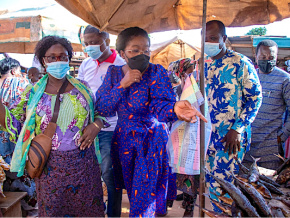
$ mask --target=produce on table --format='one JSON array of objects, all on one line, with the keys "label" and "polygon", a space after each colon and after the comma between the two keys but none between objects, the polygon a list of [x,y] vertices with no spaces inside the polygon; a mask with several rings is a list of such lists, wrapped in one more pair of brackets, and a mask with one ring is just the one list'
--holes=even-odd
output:
[{"label": "produce on table", "polygon": [[253,205],[257,210],[260,215],[264,217],[271,217],[271,210],[268,205],[266,201],[262,195],[250,184],[241,180],[240,180],[233,175],[232,175],[234,178],[236,183],[241,189],[243,194],[251,201]]},{"label": "produce on table", "polygon": [[216,196],[219,200],[228,205],[232,205],[233,201],[232,199],[221,195],[221,196],[216,195],[215,193],[210,193]]},{"label": "produce on table", "polygon": [[[275,181],[265,175],[261,175],[257,165],[258,159],[253,158],[254,162],[249,169],[243,165],[236,159],[240,167],[240,169],[243,174],[236,176],[232,173],[231,174],[235,181],[235,185],[213,175],[205,169],[206,173],[215,179],[219,184],[224,193],[226,193],[232,198],[228,198],[224,196],[218,196],[213,193],[221,202],[216,201],[206,194],[210,199],[212,203],[222,210],[222,213],[218,213],[204,209],[204,212],[211,217],[228,217],[226,216],[236,217],[290,217],[290,193],[284,192],[282,191],[284,186],[290,186],[290,159],[287,159],[283,165],[276,171],[280,173]],[[267,172],[261,170],[265,173]]]},{"label": "produce on table", "polygon": [[255,183],[251,183],[251,185],[253,185],[259,192],[260,193],[266,198],[268,199],[272,199],[272,195],[268,188],[264,185],[258,181]]},{"label": "produce on table", "polygon": [[207,197],[211,200],[211,202],[214,204],[221,210],[225,213],[227,214],[231,214],[232,207],[230,207],[232,206],[226,203],[217,201],[211,198],[210,195],[206,194],[203,195]]},{"label": "produce on table", "polygon": [[283,195],[283,192],[273,185],[262,180],[258,181],[261,183],[269,190],[273,193],[280,195]]},{"label": "produce on table", "polygon": [[280,158],[284,161],[282,165],[279,167],[278,168],[276,171],[277,171],[277,174],[280,174],[282,170],[288,166],[289,168],[290,164],[290,158],[286,159],[286,160],[282,157],[279,155],[275,155]]},{"label": "produce on table", "polygon": [[214,217],[218,218],[225,217],[231,217],[226,214],[222,213],[218,213],[214,211],[208,210],[204,208],[202,209],[204,213],[210,217]]},{"label": "produce on table", "polygon": [[259,178],[260,181],[263,181],[273,185],[273,186],[280,187],[280,184],[279,184],[273,180],[268,177],[264,175],[260,175]]},{"label": "produce on table", "polygon": [[249,175],[248,179],[250,183],[255,182],[257,182],[259,179],[259,175],[260,175],[257,164],[257,161],[261,159],[259,158],[255,158],[251,156],[252,157],[254,161],[250,168],[248,175]]},{"label": "produce on table", "polygon": [[281,208],[277,207],[272,207],[273,212],[273,216],[276,217],[285,217],[283,212]]},{"label": "produce on table", "polygon": [[282,184],[286,183],[290,178],[290,166],[289,166],[285,168],[278,174],[278,176],[276,180],[277,183]]},{"label": "produce on table", "polygon": [[223,179],[221,179],[215,176],[208,171],[206,169],[207,174],[214,178],[219,184],[223,190],[229,194],[230,196],[241,209],[244,210],[249,217],[259,217],[259,215],[256,210],[252,205],[246,196],[242,194],[241,190],[238,188],[233,184]]}]

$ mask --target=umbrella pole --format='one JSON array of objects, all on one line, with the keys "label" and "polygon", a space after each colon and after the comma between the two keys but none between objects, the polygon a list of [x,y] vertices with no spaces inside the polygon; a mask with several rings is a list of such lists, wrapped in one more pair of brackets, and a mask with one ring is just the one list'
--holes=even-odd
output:
[{"label": "umbrella pole", "polygon": [[[200,204],[199,211],[199,215],[200,217],[204,217],[204,213],[201,208],[205,208],[205,197],[203,194],[205,191],[205,171],[203,170],[205,166],[205,122],[201,120],[200,131],[200,177],[199,198],[199,206]],[[205,40],[206,22],[206,18],[207,0],[203,0],[203,9],[202,28],[201,49],[201,58],[200,79],[200,89],[203,96],[205,96],[205,87],[204,66],[204,48]],[[204,116],[205,114],[205,104],[201,105],[201,112]]]}]

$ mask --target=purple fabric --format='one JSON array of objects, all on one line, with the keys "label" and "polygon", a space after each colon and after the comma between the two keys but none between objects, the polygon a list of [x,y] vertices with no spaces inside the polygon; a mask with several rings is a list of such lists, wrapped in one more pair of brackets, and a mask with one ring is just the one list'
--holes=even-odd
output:
[{"label": "purple fabric", "polygon": [[114,134],[112,142],[111,152],[116,188],[126,188],[130,204],[130,217],[153,217],[155,213],[166,214],[166,202],[168,183],[168,159],[166,149],[166,145],[168,138],[168,130],[166,124],[161,122],[174,122],[177,118],[173,110],[176,99],[170,81],[164,68],[160,65],[150,64],[146,71],[143,73],[141,82],[132,84],[129,88],[123,89],[120,83],[123,77],[122,66],[115,66],[113,65],[109,67],[104,81],[96,94],[96,108],[100,115],[107,117],[112,116],[118,113],[118,122]]},{"label": "purple fabric", "polygon": [[[64,138],[63,136],[62,142],[62,146],[59,147],[58,150],[63,151],[71,150],[71,145],[69,144],[71,140],[71,138],[73,138],[75,134],[79,131],[79,128],[75,126],[71,128],[71,131],[66,131],[65,136]],[[59,131],[62,133],[60,130]],[[59,127],[58,128],[59,130]]]},{"label": "purple fabric", "polygon": [[39,217],[64,217],[68,216],[73,217],[77,216],[80,217],[104,217],[103,196],[99,166],[94,154],[94,149],[93,146],[83,151],[78,149],[67,151],[52,150],[49,157],[47,164],[40,178],[35,179],[36,185],[37,197],[39,204]]},{"label": "purple fabric", "polygon": [[177,191],[176,178],[176,174],[171,172],[173,171],[171,169],[169,166],[169,172],[168,183],[167,200],[175,200],[177,196]]},{"label": "purple fabric", "polygon": [[[52,150],[63,150],[63,151],[76,149],[78,146],[78,139],[81,137],[80,132],[88,125],[89,121],[89,113],[86,114],[83,125],[76,125],[77,122],[80,117],[78,114],[78,111],[76,111],[75,117],[71,121],[66,130],[64,134],[58,125],[56,131],[53,137],[52,142]],[[52,94],[43,93],[43,94],[36,108],[36,113],[39,117],[36,117],[36,134],[40,134],[38,127],[43,133],[52,118],[51,104],[52,98]],[[89,106],[85,98],[82,94],[78,89],[74,87],[71,91],[65,93],[60,95],[60,101],[62,101],[64,95],[71,95],[72,102],[74,106],[74,110],[82,106],[86,111],[90,112]],[[25,122],[26,116],[25,112],[26,112],[27,103],[25,102],[21,111],[17,118],[11,113],[10,113],[13,123],[13,127],[17,129],[17,132],[9,126],[10,122],[8,122],[8,128],[18,137],[17,133],[20,133],[23,123]],[[16,102],[12,106],[9,110],[16,109],[17,105],[21,103],[21,98],[18,98]],[[26,101],[28,101],[31,91],[31,89],[26,95]],[[78,128],[82,126],[81,129]],[[106,123],[103,124],[107,125]]]}]

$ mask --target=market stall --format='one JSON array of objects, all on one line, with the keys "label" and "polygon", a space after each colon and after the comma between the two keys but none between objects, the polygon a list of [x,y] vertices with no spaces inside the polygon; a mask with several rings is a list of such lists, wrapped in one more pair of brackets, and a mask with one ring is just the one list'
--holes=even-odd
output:
[{"label": "market stall", "polygon": [[[106,1],[88,0],[84,1],[76,0],[55,0],[74,14],[80,17],[87,22],[97,27],[110,33],[117,33],[128,27],[134,26],[138,26],[148,31],[149,33],[154,32],[171,30],[176,29],[187,30],[202,27],[201,60],[200,88],[202,93],[204,93],[204,55],[205,27],[206,21],[213,20],[219,20],[229,27],[246,26],[258,24],[267,24],[272,22],[281,20],[290,16],[290,12],[289,8],[290,0],[251,0],[247,1],[235,0],[223,1],[225,0],[205,0],[201,1],[197,0],[162,0],[156,1],[142,0],[118,0]],[[201,122],[201,130],[200,169],[204,168],[204,132],[205,127],[204,122]],[[201,185],[199,190],[200,196],[200,207],[204,208],[204,196],[200,193],[204,193],[205,175],[201,170],[200,183]],[[200,216],[204,216],[202,209],[200,209]],[[204,106],[200,109],[204,114]]]},{"label": "market stall", "polygon": [[[0,16],[0,53],[11,53],[32,54],[34,53],[34,49],[38,41],[45,36],[53,34],[61,36],[65,36],[65,32],[69,30],[61,29],[56,25],[57,21],[49,18],[38,15],[38,16],[19,17],[7,18],[5,17],[10,16],[9,13],[4,15]],[[71,44],[75,52],[82,51],[81,44],[76,42]],[[75,33],[77,36],[77,25]]]},{"label": "market stall", "polygon": [[180,39],[177,36],[172,39],[165,42],[160,43],[156,44],[152,44],[150,48],[151,49],[151,53],[150,62],[151,62],[155,64],[160,64],[166,68],[167,69],[169,64],[172,62],[182,58],[190,58],[194,60],[198,60],[201,56],[200,49]]},{"label": "market stall", "polygon": [[228,37],[227,44],[228,48],[238,52],[245,55],[254,61],[255,58],[256,48],[259,42],[266,39],[270,39],[276,42],[279,48],[278,51],[278,56],[277,58],[278,62],[284,62],[289,59],[290,59],[290,38],[283,36],[260,36],[252,35],[250,36],[238,36]]}]

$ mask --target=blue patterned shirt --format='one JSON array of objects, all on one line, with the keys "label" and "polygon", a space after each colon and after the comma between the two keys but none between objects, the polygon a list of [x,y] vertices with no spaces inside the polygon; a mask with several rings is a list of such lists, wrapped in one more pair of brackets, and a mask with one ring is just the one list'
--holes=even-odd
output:
[{"label": "blue patterned shirt", "polygon": [[227,133],[231,129],[233,129],[240,133],[246,132],[245,137],[247,137],[250,143],[250,125],[254,120],[261,105],[262,97],[261,87],[257,73],[250,59],[243,55],[230,50],[228,50],[226,54],[221,58],[213,61],[205,72],[206,80],[206,92],[208,97],[209,107],[213,131],[212,134],[212,142],[220,141]]}]

